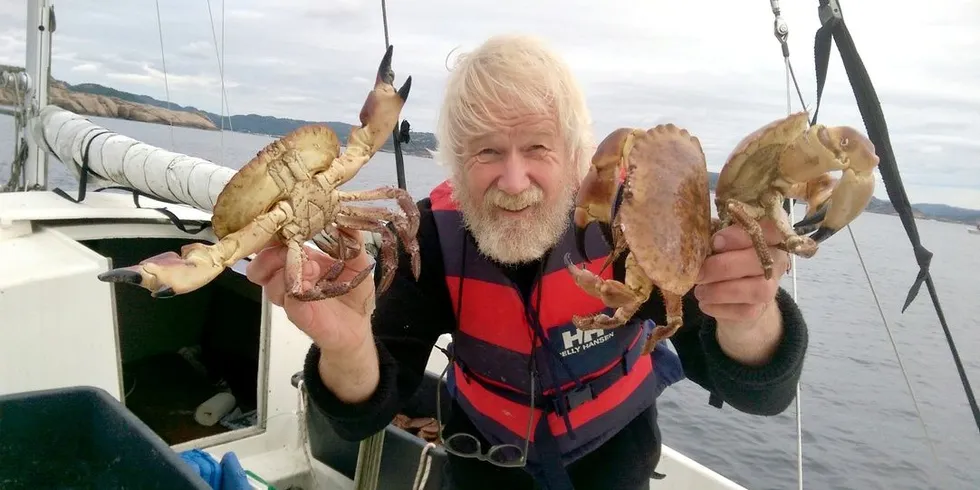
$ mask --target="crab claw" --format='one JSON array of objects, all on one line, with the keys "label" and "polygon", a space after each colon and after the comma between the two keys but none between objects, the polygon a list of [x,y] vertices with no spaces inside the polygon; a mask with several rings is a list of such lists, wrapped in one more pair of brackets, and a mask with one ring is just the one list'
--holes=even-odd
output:
[{"label": "crab claw", "polygon": [[224,268],[215,264],[204,245],[194,242],[182,248],[182,257],[173,252],[166,252],[146,259],[134,266],[113,269],[98,275],[98,279],[104,282],[133,284],[149,290],[153,298],[167,298],[193,291],[205,285],[219,275]]},{"label": "crab claw", "polygon": [[369,93],[363,104],[359,114],[360,128],[355,128],[348,137],[348,150],[359,147],[372,157],[392,136],[392,132],[396,129],[401,111],[407,100],[412,84],[412,76],[407,77],[402,87],[396,90],[392,84],[394,80],[394,74],[391,70],[391,62],[393,47],[389,46],[379,66],[374,87]]},{"label": "crab claw", "polygon": [[393,52],[393,45],[389,45],[386,49],[386,51],[379,65],[376,78],[376,85],[391,85],[394,80],[394,74],[391,68],[391,63]]},{"label": "crab claw", "polygon": [[599,144],[592,158],[590,170],[581,183],[575,201],[574,223],[576,228],[576,248],[584,259],[589,260],[585,247],[585,238],[588,225],[595,221],[608,224],[612,223],[613,207],[617,193],[620,170],[625,167],[624,158],[632,144],[632,130],[628,128],[618,128],[610,133]]},{"label": "crab claw", "polygon": [[406,102],[411,88],[412,82],[412,76],[408,76],[402,86],[398,89],[397,94],[401,98],[403,103]]},{"label": "crab claw", "polygon": [[834,152],[847,165],[829,197],[825,197],[825,202],[818,202],[812,213],[794,226],[798,227],[813,226],[819,221],[821,226],[809,237],[818,243],[823,242],[852,221],[865,210],[873,195],[875,184],[874,170],[879,163],[879,159],[870,140],[858,131],[849,127],[840,127],[826,128],[818,133],[818,137],[823,145]]},{"label": "crab claw", "polygon": [[[393,87],[394,79],[394,73],[391,68],[391,64],[393,52],[393,46],[389,45],[384,56],[381,61],[378,68],[375,85],[375,89],[383,89],[386,87]],[[409,76],[397,91],[397,93],[403,104],[406,102],[412,85],[412,77]]]}]

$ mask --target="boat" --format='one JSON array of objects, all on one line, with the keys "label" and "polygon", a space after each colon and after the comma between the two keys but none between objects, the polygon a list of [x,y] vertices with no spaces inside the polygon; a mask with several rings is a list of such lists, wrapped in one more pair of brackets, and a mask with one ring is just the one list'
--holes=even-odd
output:
[{"label": "boat", "polygon": [[974,228],[968,228],[968,233],[973,234],[980,234],[980,223],[977,223]]},{"label": "boat", "polygon": [[[17,114],[18,138],[23,137],[23,189],[0,193],[0,309],[5,327],[0,332],[0,397],[89,386],[116,401],[128,413],[135,414],[150,438],[176,453],[199,449],[218,460],[232,452],[247,471],[253,488],[300,489],[437,489],[446,452],[393,425],[359,444],[341,440],[307,411],[300,369],[311,342],[244,274],[247,258],[225,271],[216,280],[196,292],[166,300],[152,299],[144,290],[101,282],[96,277],[103,271],[196,241],[215,242],[208,224],[214,199],[235,171],[196,157],[167,151],[100,127],[82,116],[47,103],[47,85],[54,28],[52,0],[28,0],[26,70],[3,78],[24,90],[26,102]],[[666,446],[658,470],[667,478],[651,478],[651,489],[737,490],[745,488]],[[219,423],[195,423],[195,406],[221,393],[211,381],[218,377],[226,383],[238,408]],[[80,181],[78,196],[48,188],[47,167],[56,164],[65,164]],[[431,406],[446,357],[434,348],[419,399]],[[122,186],[140,191],[135,194],[86,190],[89,185]],[[444,348],[450,339],[445,335],[437,344]]]},{"label": "boat", "polygon": [[[55,27],[53,0],[27,0],[27,60],[25,72],[5,73],[2,79],[26,96],[10,113],[16,118],[15,159],[19,173],[13,189],[0,193],[0,316],[5,327],[0,331],[0,423],[12,416],[3,401],[28,400],[20,415],[58,420],[53,404],[37,409],[42,400],[77,400],[80,393],[112,411],[146,449],[187,477],[188,469],[175,455],[196,451],[218,460],[234,454],[255,489],[438,489],[446,452],[393,424],[361,442],[342,441],[308,406],[301,370],[310,342],[244,273],[246,258],[197,292],[162,301],[153,299],[143,290],[100,282],[97,274],[194,241],[216,241],[209,225],[214,200],[234,171],[206,160],[157,148],[99,126],[80,115],[48,103],[47,85]],[[921,270],[902,309],[907,308],[923,283],[928,288],[979,429],[980,412],[945,321],[928,267],[932,254],[922,245],[888,140],[881,109],[871,96],[857,100],[881,160],[879,168],[891,201],[907,232]],[[746,488],[665,444],[657,475],[651,475],[650,489],[738,490]],[[874,94],[834,0],[822,0],[815,51],[829,53],[832,32],[839,51],[849,52],[843,60],[854,91]],[[431,353],[422,386],[403,411],[411,417],[433,416],[435,395],[446,359],[441,350],[452,340],[444,335]],[[61,162],[80,180],[76,196],[48,187],[47,166]],[[773,0],[774,28],[787,64],[787,92],[792,71],[785,41],[788,31]],[[797,397],[797,483],[803,489],[802,424]],[[53,458],[64,454],[57,436],[34,441]],[[90,431],[92,421],[69,414],[57,422]],[[110,445],[111,462],[129,464],[135,456]],[[208,488],[200,478],[192,476],[177,488]],[[4,438],[11,433],[9,425],[0,434],[0,457],[4,457]],[[103,429],[105,434],[123,437],[118,429]],[[404,187],[404,170],[399,165],[399,185]],[[826,66],[817,73],[822,88]],[[367,243],[377,243],[377,236],[365,235]],[[132,193],[111,192],[120,186]],[[107,191],[88,191],[91,184]]]}]

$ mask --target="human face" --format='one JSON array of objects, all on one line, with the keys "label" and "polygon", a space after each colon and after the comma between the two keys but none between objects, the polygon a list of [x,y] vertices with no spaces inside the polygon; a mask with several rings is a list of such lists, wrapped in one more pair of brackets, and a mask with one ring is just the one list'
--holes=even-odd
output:
[{"label": "human face", "polygon": [[464,163],[453,171],[454,192],[466,224],[476,240],[478,247],[483,254],[503,264],[517,264],[536,260],[555,244],[566,229],[577,186],[576,172],[569,158],[556,120],[553,116],[537,114],[519,114],[501,118],[499,126],[493,131],[473,139],[464,146]]}]

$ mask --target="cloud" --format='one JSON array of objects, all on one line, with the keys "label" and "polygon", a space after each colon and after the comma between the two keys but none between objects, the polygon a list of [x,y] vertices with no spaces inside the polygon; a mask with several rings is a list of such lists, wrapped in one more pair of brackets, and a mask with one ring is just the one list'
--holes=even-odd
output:
[{"label": "cloud", "polygon": [[[786,112],[786,75],[767,2],[635,0],[561,0],[474,2],[420,0],[387,3],[390,40],[395,47],[394,69],[399,82],[411,73],[414,80],[411,99],[404,113],[417,130],[432,131],[447,76],[446,59],[454,50],[469,50],[493,34],[524,31],[544,36],[567,58],[585,90],[599,136],[621,125],[650,125],[667,121],[688,126],[702,141],[712,169],[717,170],[739,138]],[[58,23],[54,46],[54,76],[72,83],[95,82],[165,100],[160,32],[172,101],[221,112],[219,57],[224,37],[224,81],[232,114],[254,113],[293,118],[354,122],[385,45],[380,3],[373,0],[281,0],[275,4],[262,0],[210,1],[180,0],[161,1],[159,30],[155,7],[125,0],[79,0],[57,4]],[[842,9],[882,103],[897,158],[913,200],[938,192],[916,191],[909,181],[933,189],[945,187],[963,189],[953,203],[980,208],[980,139],[980,4],[974,0],[938,0],[928,9],[914,8],[909,1],[848,0]],[[815,104],[813,36],[819,25],[814,1],[780,3],[790,29],[789,42],[793,68],[808,106]],[[864,127],[835,47],[820,113],[823,123]],[[0,62],[23,65],[25,14],[22,0],[0,0]],[[794,93],[793,110],[801,108]]]}]

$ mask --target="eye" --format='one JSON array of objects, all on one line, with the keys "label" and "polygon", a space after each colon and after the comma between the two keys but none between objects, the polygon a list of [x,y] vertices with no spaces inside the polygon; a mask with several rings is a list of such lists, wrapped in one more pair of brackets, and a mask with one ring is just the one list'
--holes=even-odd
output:
[{"label": "eye", "polygon": [[849,139],[847,137],[843,137],[840,142],[840,144],[842,148],[846,148],[847,147],[849,143]]}]

